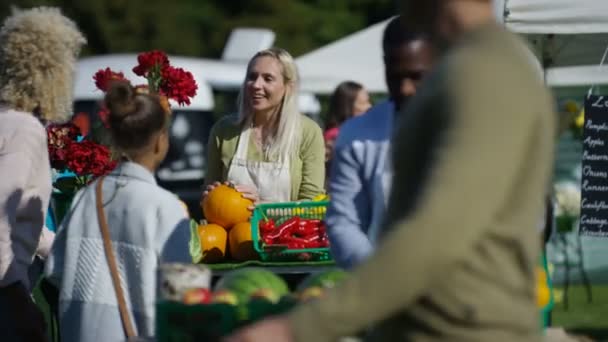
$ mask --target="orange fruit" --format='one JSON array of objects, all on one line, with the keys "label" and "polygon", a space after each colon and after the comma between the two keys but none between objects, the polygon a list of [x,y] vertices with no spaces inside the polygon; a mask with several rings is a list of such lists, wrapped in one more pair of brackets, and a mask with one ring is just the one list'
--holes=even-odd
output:
[{"label": "orange fruit", "polygon": [[251,226],[250,222],[243,222],[235,225],[232,228],[229,232],[229,247],[232,258],[239,261],[256,260],[258,257],[253,245]]},{"label": "orange fruit", "polygon": [[203,254],[202,263],[216,263],[222,261],[226,255],[227,237],[227,233],[224,228],[216,224],[206,224],[198,226],[198,231],[202,253]]},{"label": "orange fruit", "polygon": [[201,204],[205,218],[208,222],[217,224],[229,230],[237,223],[248,221],[252,213],[248,208],[253,205],[252,201],[243,197],[242,194],[232,187],[227,185],[222,184],[210,191]]}]

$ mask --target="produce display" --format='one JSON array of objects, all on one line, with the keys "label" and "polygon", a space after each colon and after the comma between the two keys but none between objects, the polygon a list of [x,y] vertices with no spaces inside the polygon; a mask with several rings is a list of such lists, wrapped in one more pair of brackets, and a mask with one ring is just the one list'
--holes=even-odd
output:
[{"label": "produce display", "polygon": [[214,290],[223,290],[233,293],[236,297],[238,303],[246,303],[249,299],[254,298],[265,299],[275,304],[283,296],[289,294],[289,289],[285,281],[279,276],[272,272],[262,268],[254,267],[236,270],[231,272],[222,277],[216,285]]},{"label": "produce display", "polygon": [[[255,206],[255,211],[251,212],[252,202],[247,199],[231,185],[222,184],[212,189],[200,204],[206,219],[198,226],[198,234],[194,234],[198,241],[191,243],[191,254],[194,250],[193,260],[207,264],[230,262],[245,262],[260,259],[264,262],[294,260],[302,262],[331,260],[329,253],[329,242],[323,219],[325,215],[328,197],[322,193],[312,201],[278,203],[268,203]],[[290,252],[304,250],[295,254]]]},{"label": "produce display", "polygon": [[310,275],[300,282],[297,288],[298,291],[302,291],[308,288],[313,287],[328,288],[332,288],[339,284],[342,281],[347,278],[348,274],[347,272],[338,268],[329,270]]},{"label": "produce display", "polygon": [[243,197],[242,194],[231,186],[222,184],[214,188],[205,198],[201,204],[207,222],[216,224],[221,226],[227,230],[229,230],[236,224],[249,221],[251,214],[249,207],[253,205],[252,201]]},{"label": "produce display", "polygon": [[254,246],[262,261],[269,262],[279,261],[316,262],[331,262],[331,256],[329,248],[329,241],[324,220],[328,201],[303,201],[301,202],[267,203],[257,205],[252,215],[252,235]]},{"label": "produce display", "polygon": [[329,241],[327,236],[325,224],[322,220],[316,219],[308,219],[295,216],[288,219],[279,225],[276,225],[273,219],[262,220],[259,225],[259,231],[264,244],[268,246],[277,245],[284,245],[291,249],[322,248],[329,247]]},{"label": "produce display", "polygon": [[221,277],[211,291],[206,281],[195,281],[188,287],[181,287],[180,296],[169,300],[165,298],[157,303],[157,338],[158,342],[171,341],[195,341],[218,340],[239,328],[270,316],[282,314],[290,310],[299,303],[322,298],[326,290],[333,287],[346,277],[347,273],[337,268],[309,276],[294,292],[290,292],[286,282],[278,275],[262,267],[249,267],[231,271]]},{"label": "produce display", "polygon": [[324,291],[334,287],[347,277],[348,273],[340,269],[334,269],[311,275],[304,280],[292,294],[285,281],[279,276],[272,272],[260,267],[252,267],[237,270],[230,272],[221,278],[212,291],[208,288],[196,287],[189,288],[184,291],[181,302],[188,305],[207,304],[226,304],[239,307],[244,309],[253,304],[269,305],[273,304],[282,305],[294,305],[298,302],[303,302],[323,296]]},{"label": "produce display", "polygon": [[256,260],[258,256],[253,246],[251,226],[250,222],[243,222],[232,227],[229,232],[229,248],[231,257],[238,261]]},{"label": "produce display", "polygon": [[209,224],[202,224],[198,226],[198,234],[202,251],[202,263],[212,263],[221,262],[226,255],[227,237],[227,233],[224,228],[216,224],[211,223]]},{"label": "produce display", "polygon": [[251,212],[248,208],[254,204],[251,200],[243,198],[241,193],[229,185],[219,185],[211,191],[200,204],[206,219],[198,226],[198,235],[200,248],[202,255],[197,261],[208,264],[219,263],[228,260],[243,261],[259,259],[253,247],[250,219]]}]

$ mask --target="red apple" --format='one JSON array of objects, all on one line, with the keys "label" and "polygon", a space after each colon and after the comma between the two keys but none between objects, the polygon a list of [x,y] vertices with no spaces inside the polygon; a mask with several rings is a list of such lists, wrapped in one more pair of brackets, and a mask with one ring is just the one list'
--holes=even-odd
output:
[{"label": "red apple", "polygon": [[197,304],[205,304],[210,303],[212,297],[210,289],[204,288],[194,288],[188,290],[184,292],[183,298],[183,302],[188,305]]}]

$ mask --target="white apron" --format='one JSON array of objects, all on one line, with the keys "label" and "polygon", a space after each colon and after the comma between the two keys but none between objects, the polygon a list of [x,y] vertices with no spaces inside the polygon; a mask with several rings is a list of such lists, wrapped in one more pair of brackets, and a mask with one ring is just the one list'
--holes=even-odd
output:
[{"label": "white apron", "polygon": [[227,180],[237,185],[252,185],[257,188],[259,197],[261,202],[287,202],[291,200],[291,183],[289,159],[282,162],[265,162],[251,161],[247,160],[247,155],[250,138],[250,128],[246,128],[242,132],[239,138],[236,152],[232,160],[228,171]]}]

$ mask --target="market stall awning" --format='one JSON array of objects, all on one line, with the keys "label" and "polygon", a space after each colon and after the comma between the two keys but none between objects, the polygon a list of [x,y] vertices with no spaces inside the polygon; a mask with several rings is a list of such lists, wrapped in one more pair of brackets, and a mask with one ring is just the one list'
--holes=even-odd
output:
[{"label": "market stall awning", "polygon": [[327,45],[297,58],[296,61],[301,79],[300,90],[324,94],[331,93],[340,82],[350,80],[362,83],[370,92],[386,92],[384,77],[384,67],[382,59],[381,42],[383,31],[389,20],[385,20]]},{"label": "market stall awning", "polygon": [[494,0],[497,17],[511,30],[526,36],[545,67],[574,66],[599,64],[608,45],[608,1],[604,0]]},{"label": "market stall awning", "polygon": [[[551,87],[565,87],[595,84],[608,84],[608,71],[604,70],[598,71],[597,67],[608,44],[608,0],[494,0],[497,19],[502,22],[511,30],[525,36],[532,46],[535,54],[547,70],[547,81]],[[382,34],[388,19],[297,58],[296,60],[301,76],[301,88],[306,91],[324,94],[330,93],[343,80],[352,80],[360,82],[372,92],[385,92],[381,43]],[[578,68],[563,68],[574,66]]]}]

